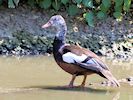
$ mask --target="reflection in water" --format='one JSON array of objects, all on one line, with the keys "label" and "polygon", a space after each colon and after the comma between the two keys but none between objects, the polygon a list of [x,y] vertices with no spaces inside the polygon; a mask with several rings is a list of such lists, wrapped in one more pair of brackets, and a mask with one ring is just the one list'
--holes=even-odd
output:
[{"label": "reflection in water", "polygon": [[[70,89],[62,87],[60,86],[66,85],[70,79],[71,77],[70,75],[65,72],[59,67],[56,64],[53,58],[54,57],[49,57],[39,56],[37,57],[24,57],[20,58],[10,57],[0,57],[0,99],[3,100],[11,100],[18,99],[27,100],[31,99],[32,100],[45,100],[43,99],[50,100],[56,99],[61,100],[75,100],[73,99],[80,100],[82,99],[87,100],[89,99],[94,100],[131,100],[133,99],[132,92],[133,94],[133,89],[127,84],[125,84],[121,83],[121,87],[119,88],[106,87],[99,85],[98,84],[105,80],[97,75],[93,75],[89,76],[88,75],[87,84],[92,83],[97,83],[93,85],[86,85],[86,87],[82,89],[80,88],[74,88]],[[103,59],[109,66],[114,76],[118,79],[122,79],[131,76],[133,76],[133,65],[131,61],[131,63],[127,62],[122,63],[122,62],[119,63],[115,61],[112,62],[111,60]],[[79,77],[76,80],[75,85],[79,84],[83,78]]]},{"label": "reflection in water", "polygon": [[113,98],[112,100],[119,100],[120,96],[120,92],[116,93],[116,94]]}]

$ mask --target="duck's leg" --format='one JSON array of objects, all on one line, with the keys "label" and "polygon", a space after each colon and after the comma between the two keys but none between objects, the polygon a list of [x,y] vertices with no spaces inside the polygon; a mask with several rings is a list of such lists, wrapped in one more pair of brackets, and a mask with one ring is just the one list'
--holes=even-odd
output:
[{"label": "duck's leg", "polygon": [[73,84],[75,79],[77,75],[78,74],[74,74],[73,76],[72,74],[72,78],[69,84],[65,86],[62,87],[64,88],[74,88],[75,86]]},{"label": "duck's leg", "polygon": [[73,77],[72,78],[69,84],[70,85],[64,86],[62,87],[69,88],[73,88],[75,86],[73,84],[75,79],[77,75],[75,74],[71,76]]},{"label": "duck's leg", "polygon": [[72,78],[68,86],[70,88],[74,87],[74,85],[73,84],[75,79],[77,75],[75,74],[71,76],[73,77]]},{"label": "duck's leg", "polygon": [[80,87],[84,87],[85,85],[86,80],[87,76],[85,73],[84,78],[81,84],[82,85],[77,86]]}]

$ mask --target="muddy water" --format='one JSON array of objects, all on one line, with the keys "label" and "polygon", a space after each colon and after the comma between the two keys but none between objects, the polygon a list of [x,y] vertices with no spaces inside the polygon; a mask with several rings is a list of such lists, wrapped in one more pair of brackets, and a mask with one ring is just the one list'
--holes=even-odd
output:
[{"label": "muddy water", "polygon": [[[100,85],[97,84],[101,82],[105,80],[97,75],[94,75],[88,76],[86,86],[84,89],[77,88],[71,89],[65,89],[59,86],[67,85],[71,79],[71,75],[68,74],[58,67],[54,61],[53,57],[50,57],[41,56],[37,57],[23,57],[19,58],[13,57],[0,57],[0,100],[82,100],[133,100],[133,87],[123,83],[120,88],[108,87],[104,87]],[[133,63],[131,62],[123,62],[116,60],[110,61],[112,60],[103,59],[109,66],[112,72],[117,78],[118,79],[127,78],[125,77],[133,76]],[[81,83],[82,79],[82,77],[78,77],[75,82],[75,86]],[[89,83],[95,84],[93,85],[89,85]]]}]

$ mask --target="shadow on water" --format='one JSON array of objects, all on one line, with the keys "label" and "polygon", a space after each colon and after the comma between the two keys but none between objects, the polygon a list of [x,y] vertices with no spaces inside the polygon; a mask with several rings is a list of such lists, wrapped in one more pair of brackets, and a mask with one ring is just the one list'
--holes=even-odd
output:
[{"label": "shadow on water", "polygon": [[104,94],[108,92],[108,93],[115,92],[114,90],[104,89],[98,89],[89,87],[79,88],[81,87],[68,88],[61,86],[63,87],[59,86],[28,86],[30,87],[25,87],[23,88],[29,90],[27,89],[35,90],[33,89],[44,90],[49,90],[62,91],[66,91],[79,92],[85,92],[96,93],[100,93]]}]

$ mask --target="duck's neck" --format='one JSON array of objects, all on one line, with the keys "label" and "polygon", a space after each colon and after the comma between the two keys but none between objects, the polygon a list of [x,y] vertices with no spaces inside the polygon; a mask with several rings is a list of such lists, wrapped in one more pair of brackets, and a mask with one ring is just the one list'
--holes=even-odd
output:
[{"label": "duck's neck", "polygon": [[66,25],[61,25],[61,26],[57,28],[57,33],[55,37],[60,40],[60,41],[65,42],[65,37],[67,32],[67,28]]},{"label": "duck's neck", "polygon": [[61,25],[56,28],[57,29],[57,33],[54,40],[53,47],[53,52],[54,54],[57,53],[61,46],[65,44],[65,38],[67,31],[67,27],[65,23]]},{"label": "duck's neck", "polygon": [[58,33],[60,34],[57,33],[54,39],[54,41],[53,45],[54,51],[59,50],[61,46],[65,44],[65,34],[60,33],[62,34]]},{"label": "duck's neck", "polygon": [[53,52],[55,60],[60,60],[58,61],[62,60],[61,53],[60,55],[59,50],[65,43],[65,37],[67,32],[67,28],[65,24],[64,26],[59,28],[58,30],[57,28],[57,33],[54,40],[53,45]]}]

